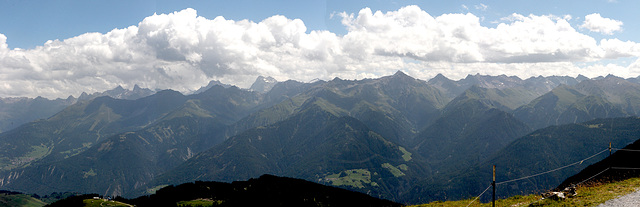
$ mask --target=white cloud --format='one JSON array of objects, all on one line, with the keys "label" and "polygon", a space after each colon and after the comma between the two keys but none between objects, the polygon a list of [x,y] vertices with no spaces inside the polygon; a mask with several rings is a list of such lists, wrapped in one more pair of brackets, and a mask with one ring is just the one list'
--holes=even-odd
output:
[{"label": "white cloud", "polygon": [[[585,61],[597,60],[604,57],[605,52],[592,37],[578,32],[567,22],[566,17],[542,16],[514,14],[506,18],[507,22],[499,24],[495,29],[482,26],[478,17],[472,14],[444,14],[438,17],[433,17],[416,6],[409,6],[396,11],[384,13],[378,11],[374,13],[368,8],[361,10],[357,16],[343,14],[343,22],[349,29],[349,33],[344,36],[345,47],[346,51],[362,51],[354,54],[361,58],[370,55],[406,57],[424,61],[523,63],[532,62]],[[630,56],[629,51],[619,51],[614,48],[607,48],[607,53],[620,52],[619,56]],[[625,42],[624,45],[633,45],[633,42]]]},{"label": "white cloud", "polygon": [[6,42],[7,38],[4,34],[0,34],[0,52],[5,52],[8,48],[8,46]]},{"label": "white cloud", "polygon": [[604,18],[598,13],[593,13],[585,16],[585,20],[582,25],[580,25],[581,28],[585,28],[593,32],[596,32],[608,35],[612,35],[615,32],[621,31],[622,29],[623,22],[616,20],[608,18]]},{"label": "white cloud", "polygon": [[600,58],[599,49],[597,43],[593,38],[575,31],[568,22],[564,19],[551,16],[537,16],[533,15],[525,16],[514,14],[509,17],[511,21],[507,23],[501,23],[494,29],[489,29],[490,31],[483,40],[485,52],[488,61],[495,62],[548,62],[571,61],[585,61]]},{"label": "white cloud", "polygon": [[[303,81],[339,77],[347,79],[370,78],[393,74],[396,70],[402,70],[417,78],[428,79],[440,72],[452,78],[464,78],[467,74],[516,75],[521,76],[594,74],[606,68],[607,73],[628,75],[639,74],[639,69],[622,69],[613,65],[578,67],[573,62],[585,62],[624,57],[636,57],[640,55],[639,43],[614,39],[596,40],[575,30],[568,22],[569,16],[561,17],[512,14],[494,28],[482,26],[480,18],[472,14],[445,14],[435,17],[416,6],[410,6],[386,13],[365,8],[356,14],[338,13],[348,31],[343,37],[328,31],[308,31],[303,21],[276,15],[258,22],[228,20],[220,16],[210,20],[199,16],[195,10],[187,9],[169,14],[154,15],[146,18],[137,25],[104,33],[88,33],[64,40],[52,40],[32,50],[8,49],[5,35],[0,35],[0,96],[43,96],[52,98],[111,89],[118,85],[131,88],[134,84],[149,88],[172,89],[187,92],[197,89],[213,79],[247,88],[258,75],[271,76],[279,80],[293,79]],[[637,67],[637,62],[628,68]]]},{"label": "white cloud", "polygon": [[633,76],[638,76],[636,75],[640,73],[640,58],[636,58],[635,62],[634,62],[627,67],[629,69]]},{"label": "white cloud", "polygon": [[622,41],[618,39],[604,39],[600,41],[600,46],[604,53],[604,58],[610,59],[614,59],[623,57],[640,56],[640,43],[636,43],[631,41]]},{"label": "white cloud", "polygon": [[393,12],[383,13],[379,11],[374,13],[368,8],[361,10],[357,17],[353,15],[343,15],[343,22],[349,29],[349,33],[343,37],[343,46],[345,51],[357,58],[370,56],[407,57],[424,61],[442,61],[469,62],[482,61],[483,57],[479,52],[477,42],[473,40],[478,38],[476,29],[484,29],[480,26],[478,17],[471,14],[447,14],[434,18],[416,6],[409,6]]},{"label": "white cloud", "polygon": [[489,7],[486,5],[481,3],[481,4],[473,6],[478,10],[487,11],[485,10]]}]

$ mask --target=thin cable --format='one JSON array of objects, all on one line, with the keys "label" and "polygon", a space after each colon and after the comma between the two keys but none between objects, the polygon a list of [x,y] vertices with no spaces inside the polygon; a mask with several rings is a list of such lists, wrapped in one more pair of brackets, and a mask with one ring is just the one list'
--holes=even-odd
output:
[{"label": "thin cable", "polygon": [[551,170],[544,172],[532,175],[519,178],[501,182],[495,184],[498,185],[516,181],[538,176],[553,172],[569,167],[575,165],[581,164],[585,161],[590,159],[598,155],[607,151],[608,151],[608,147],[607,149],[601,151],[595,154],[580,161],[567,165]]},{"label": "thin cable", "polygon": [[614,149],[612,150],[623,151],[638,152],[640,152],[640,150],[625,149],[611,148]]},{"label": "thin cable", "polygon": [[[611,168],[608,168],[604,170],[591,177],[576,184],[574,185],[576,186],[581,184],[601,174],[610,169]],[[555,194],[552,194],[548,196],[535,201],[528,204],[525,206],[529,206],[533,204],[549,198],[555,196]]]},{"label": "thin cable", "polygon": [[595,175],[593,175],[593,176],[586,179],[574,185],[577,186],[597,176],[601,174],[610,169],[611,169],[613,168],[608,168],[600,172]]},{"label": "thin cable", "polygon": [[622,167],[611,167],[612,169],[621,170],[640,170],[640,168],[636,168]]},{"label": "thin cable", "polygon": [[467,207],[469,206],[481,196],[492,186],[490,184],[484,191],[473,200],[467,205]]},{"label": "thin cable", "polygon": [[[608,170],[613,169],[625,169],[640,170],[640,168],[630,168],[614,167],[610,167],[584,180],[580,182],[575,184],[575,186],[577,186],[587,181],[592,179],[605,172]],[[553,196],[552,194],[551,196],[544,198],[541,199],[528,204],[527,206],[531,205],[532,204],[536,203],[540,201]]]}]

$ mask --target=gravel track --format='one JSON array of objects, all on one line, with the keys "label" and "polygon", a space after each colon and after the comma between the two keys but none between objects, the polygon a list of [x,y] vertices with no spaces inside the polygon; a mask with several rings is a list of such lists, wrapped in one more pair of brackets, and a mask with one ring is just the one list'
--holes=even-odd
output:
[{"label": "gravel track", "polygon": [[604,203],[597,206],[599,207],[636,207],[640,206],[640,189],[636,189],[636,191],[632,193],[607,201]]}]

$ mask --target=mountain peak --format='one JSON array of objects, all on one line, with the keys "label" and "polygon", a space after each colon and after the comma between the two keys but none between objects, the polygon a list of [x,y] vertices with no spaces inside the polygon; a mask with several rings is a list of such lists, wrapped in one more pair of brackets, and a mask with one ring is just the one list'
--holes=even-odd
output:
[{"label": "mountain peak", "polygon": [[105,91],[101,92],[97,92],[90,94],[83,92],[78,98],[78,100],[87,100],[102,96],[109,96],[116,99],[124,99],[133,100],[152,95],[155,92],[147,88],[141,88],[137,85],[135,85],[133,90],[126,89],[120,85],[118,86],[110,90]]},{"label": "mountain peak", "polygon": [[411,80],[409,79],[413,80],[414,78],[410,76],[399,70],[393,75],[389,77],[393,79],[406,80]]},{"label": "mountain peak", "polygon": [[624,79],[622,78],[621,78],[612,74],[608,74],[604,79]]},{"label": "mountain peak", "polygon": [[401,70],[397,70],[395,74],[393,75],[396,76],[409,76],[407,75],[403,72]]},{"label": "mountain peak", "polygon": [[278,81],[274,78],[269,76],[266,77],[262,76],[258,76],[258,79],[257,77],[256,81],[260,80],[267,83],[273,83]]},{"label": "mountain peak", "polygon": [[306,83],[314,83],[319,81],[323,81],[322,80],[318,78],[315,78],[311,80]]},{"label": "mountain peak", "polygon": [[575,78],[579,81],[588,80],[589,78],[581,74],[580,74]]},{"label": "mountain peak", "polygon": [[210,89],[214,86],[218,85],[223,87],[224,88],[229,88],[233,85],[225,84],[217,80],[211,80],[207,85],[207,86],[202,87],[194,92],[192,93],[194,94],[198,94],[206,91]]},{"label": "mountain peak", "polygon": [[609,74],[600,81],[603,81],[605,83],[615,85],[628,85],[632,83],[627,80],[626,80],[623,78],[610,74]]},{"label": "mountain peak", "polygon": [[118,86],[110,90],[104,91],[102,94],[98,93],[93,93],[95,94],[106,95],[111,96],[115,98],[120,98],[121,95],[129,91],[127,90],[129,89],[125,89],[120,85],[118,85]]},{"label": "mountain peak", "polygon": [[436,78],[440,79],[444,78],[449,79],[441,73],[439,73],[433,78],[435,79]]},{"label": "mountain peak", "polygon": [[468,74],[465,79],[467,79],[482,76],[478,73],[474,74]]},{"label": "mountain peak", "polygon": [[255,79],[257,80],[251,85],[250,90],[256,91],[259,92],[263,92],[263,93],[267,92],[273,88],[274,85],[278,83],[278,81],[272,77],[268,76],[269,77],[259,76]]},{"label": "mountain peak", "polygon": [[451,81],[451,79],[447,78],[447,77],[440,73],[439,72],[436,76],[429,80],[429,82],[436,82]]},{"label": "mountain peak", "polygon": [[85,92],[82,92],[80,96],[79,95],[78,100],[86,100],[90,98],[89,96],[90,95]]},{"label": "mountain peak", "polygon": [[414,78],[399,70],[391,77],[400,78],[404,78],[402,79],[407,78],[414,79]]}]

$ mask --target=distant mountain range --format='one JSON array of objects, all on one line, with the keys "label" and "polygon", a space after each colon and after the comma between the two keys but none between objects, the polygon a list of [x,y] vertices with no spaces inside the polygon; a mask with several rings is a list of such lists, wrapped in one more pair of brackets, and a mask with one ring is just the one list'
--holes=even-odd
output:
[{"label": "distant mountain range", "polygon": [[123,99],[132,100],[148,96],[153,94],[156,92],[149,89],[141,88],[136,84],[132,90],[125,89],[120,86],[113,89],[102,92],[98,92],[91,94],[83,93],[77,98],[70,96],[66,99],[60,99],[50,100],[42,97],[32,98],[20,97],[22,98],[4,98],[0,97],[0,132],[5,132],[26,123],[40,119],[45,119],[50,117],[67,107],[79,101],[84,101],[103,96],[107,96],[118,99]]},{"label": "distant mountain range", "polygon": [[[213,82],[188,96],[168,89],[151,94],[150,90],[137,87],[130,91],[120,87],[84,100],[59,99],[61,109],[49,117],[17,126],[13,129],[0,134],[0,187],[9,190],[42,194],[68,191],[130,197],[148,194],[161,187],[199,180],[230,181],[244,180],[266,174],[298,178],[357,191],[402,203],[412,203],[471,197],[486,188],[490,165],[498,164],[500,179],[512,179],[561,166],[595,152],[611,141],[619,147],[636,140],[640,123],[636,117],[640,111],[640,85],[636,79],[627,79],[611,76],[589,79],[585,77],[534,77],[523,80],[518,77],[471,75],[456,82],[440,75],[428,81],[419,80],[400,72],[393,75],[375,79],[318,81],[307,83],[292,81],[279,82],[270,77],[259,77],[249,90]],[[584,168],[579,166],[573,169],[508,185],[508,194],[526,193],[554,187],[567,177]]]}]

